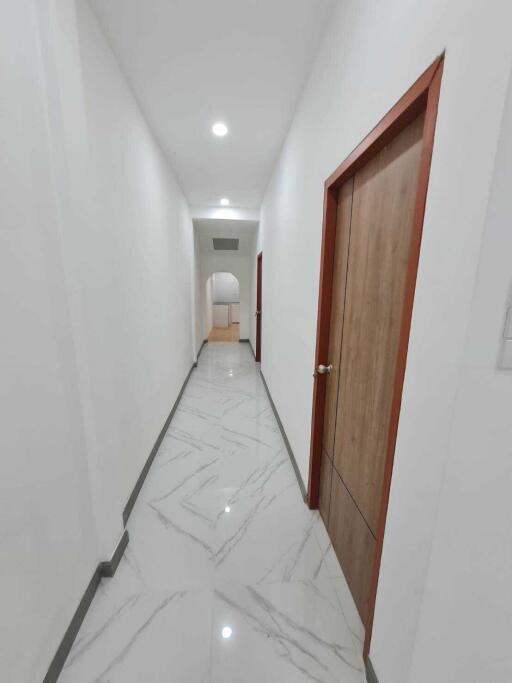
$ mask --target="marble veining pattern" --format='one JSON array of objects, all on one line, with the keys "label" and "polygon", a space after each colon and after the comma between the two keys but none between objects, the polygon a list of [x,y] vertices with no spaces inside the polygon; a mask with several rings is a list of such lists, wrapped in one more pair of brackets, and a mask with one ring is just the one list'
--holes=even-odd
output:
[{"label": "marble veining pattern", "polygon": [[273,682],[363,683],[365,679],[361,657],[363,629],[318,512],[309,511],[302,500],[298,484],[252,354],[246,343],[209,343],[203,351],[137,500],[128,524],[130,542],[114,578],[103,579],[59,679],[61,683],[257,683]]}]

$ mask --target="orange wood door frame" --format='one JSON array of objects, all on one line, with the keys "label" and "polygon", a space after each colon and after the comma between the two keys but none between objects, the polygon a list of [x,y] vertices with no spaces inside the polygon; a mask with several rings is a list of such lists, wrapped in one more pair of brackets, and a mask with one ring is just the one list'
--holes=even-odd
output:
[{"label": "orange wood door frame", "polygon": [[[338,190],[345,181],[352,176],[373,156],[421,113],[425,111],[425,117],[417,192],[415,203],[410,251],[406,277],[404,301],[396,367],[382,492],[377,531],[377,540],[372,575],[364,649],[365,660],[369,652],[388,503],[406,363],[425,208],[444,58],[441,54],[325,182],[320,276],[315,365],[330,363],[328,358],[335,241],[337,217],[337,204]],[[318,374],[314,381],[308,493],[308,504],[311,509],[317,509],[319,502],[320,474],[326,386],[326,375]]]},{"label": "orange wood door frame", "polygon": [[262,251],[257,256],[257,283],[256,290],[256,344],[255,357],[257,362],[261,362],[261,350],[262,342],[261,337],[262,331],[261,327],[262,321]]}]

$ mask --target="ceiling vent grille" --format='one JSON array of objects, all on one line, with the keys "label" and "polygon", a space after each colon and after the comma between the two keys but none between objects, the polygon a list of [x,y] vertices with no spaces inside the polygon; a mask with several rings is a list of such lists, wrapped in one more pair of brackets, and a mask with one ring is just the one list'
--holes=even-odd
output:
[{"label": "ceiling vent grille", "polygon": [[214,250],[239,250],[239,239],[235,238],[213,238],[213,246]]}]

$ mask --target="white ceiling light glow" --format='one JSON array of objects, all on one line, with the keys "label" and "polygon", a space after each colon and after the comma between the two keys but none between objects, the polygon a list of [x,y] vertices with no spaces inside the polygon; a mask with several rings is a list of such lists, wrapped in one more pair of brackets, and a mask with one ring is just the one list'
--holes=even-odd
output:
[{"label": "white ceiling light glow", "polygon": [[228,130],[228,128],[226,124],[222,122],[217,122],[212,126],[212,130],[213,134],[219,137],[223,137],[227,134]]},{"label": "white ceiling light glow", "polygon": [[[229,191],[232,203],[249,210],[259,208],[297,107],[298,100],[308,78],[334,4],[332,0],[282,0],[278,2],[190,1],[88,0],[94,9],[142,109],[173,168],[178,181],[191,207],[220,207],[219,198]],[[229,128],[225,137],[216,137],[211,128],[218,122]],[[158,10],[144,13],[141,25],[141,11],[146,6]]]},{"label": "white ceiling light glow", "polygon": [[227,626],[226,626],[222,628],[222,636],[224,639],[228,639],[230,638],[232,634],[232,630],[231,627]]},{"label": "white ceiling light glow", "polygon": [[223,206],[229,206],[230,202],[231,201],[227,198],[221,198],[220,203]]}]

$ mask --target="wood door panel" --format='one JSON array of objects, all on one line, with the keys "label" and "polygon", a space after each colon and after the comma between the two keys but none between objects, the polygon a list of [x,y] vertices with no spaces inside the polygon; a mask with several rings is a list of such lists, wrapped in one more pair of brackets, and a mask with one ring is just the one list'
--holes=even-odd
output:
[{"label": "wood door panel", "polygon": [[334,269],[331,306],[330,328],[328,361],[333,367],[331,374],[326,377],[326,391],[323,442],[323,446],[332,460],[334,453],[334,446],[339,377],[340,355],[342,342],[343,320],[350,235],[350,229],[352,206],[353,181],[351,177],[340,189],[338,197],[337,220],[334,254]]},{"label": "wood door panel", "polygon": [[328,526],[331,493],[331,489],[332,473],[333,469],[332,462],[324,449],[322,453],[322,458],[320,476],[319,511],[327,529]]},{"label": "wood door panel", "polygon": [[365,624],[368,612],[368,602],[374,555],[376,541],[361,514],[354,503],[337,472],[333,469],[331,501],[328,530],[332,543],[362,620]]},{"label": "wood door panel", "polygon": [[[323,514],[329,517],[328,529],[357,600],[365,626],[364,659],[369,653],[382,549],[406,361],[415,286],[444,60],[444,54],[437,58],[327,179],[324,195],[317,331],[315,359],[317,364],[326,362],[330,348],[330,328],[334,331],[332,299],[336,290],[333,283],[336,272],[334,255],[336,240],[340,188],[351,178],[358,183],[357,195],[365,190],[364,185],[373,183],[387,199],[389,206],[382,207],[378,201],[366,198],[367,207],[361,206],[355,213],[369,213],[369,219],[378,224],[385,214],[387,224],[379,230],[371,225],[373,245],[364,241],[358,252],[365,257],[356,267],[351,262],[353,222],[351,226],[345,306],[348,300],[348,287],[352,271],[369,283],[359,309],[353,300],[351,314],[360,329],[365,305],[374,308],[373,323],[378,331],[371,330],[368,336],[372,343],[368,345],[382,361],[373,360],[374,366],[384,376],[391,377],[391,406],[383,383],[365,383],[364,362],[357,368],[357,350],[363,335],[347,344],[349,360],[342,355],[339,375],[343,374],[343,361],[353,373],[339,409],[351,408],[357,420],[362,413],[371,433],[367,437],[343,423],[339,416],[326,415],[326,383],[323,377],[315,380],[313,398],[310,473],[308,488],[308,503],[311,509],[319,508],[320,490],[322,486]],[[388,311],[387,326],[392,332],[398,318],[400,327],[391,372],[388,367],[389,357],[393,355],[391,344],[387,356],[382,347],[379,328],[386,330],[386,316],[382,314],[380,297],[386,295],[392,300],[399,289],[393,277],[393,267],[399,270],[406,266],[403,295],[396,310]],[[416,163],[411,163],[404,183],[379,178],[386,155],[393,158],[387,164],[396,164],[399,156],[397,140],[410,125],[411,129],[404,137],[412,138],[404,146],[406,156],[415,146]],[[396,213],[398,223],[405,223],[399,207],[400,202],[410,203],[414,198],[414,209],[411,213],[409,250],[400,251],[401,241],[393,237],[397,247],[387,250],[385,243],[386,227],[393,233]],[[352,553],[344,535],[353,526],[359,525],[365,523],[370,537],[376,537],[373,551],[364,551],[364,542],[354,544],[360,549]],[[323,437],[331,450],[333,422],[335,426],[333,468],[322,467],[325,452],[322,445]],[[389,280],[372,289],[370,285],[387,262]],[[377,463],[368,463],[374,455],[368,445],[379,445],[378,433],[385,439],[385,448],[377,452]],[[370,564],[372,568],[366,599],[362,575]],[[347,463],[339,441],[340,433],[349,445]],[[376,160],[373,173],[362,173],[367,165]],[[353,494],[339,474],[344,471],[353,490]],[[360,504],[375,529],[373,533],[360,509]],[[331,496],[324,493],[331,475]],[[369,388],[369,397],[362,401],[365,385]],[[364,529],[360,527],[369,547],[372,543]],[[352,522],[349,514],[343,511],[343,500],[347,498],[344,510],[352,510]],[[388,328],[383,340],[394,338]],[[362,482],[357,482],[355,475],[360,470]],[[346,331],[343,327],[342,344],[344,349]],[[375,265],[367,260],[380,256]],[[414,140],[414,128],[422,133]],[[356,360],[356,368],[351,367],[351,360]],[[366,358],[367,365],[371,367],[371,359]],[[354,556],[360,556],[360,562],[353,560]],[[358,401],[357,407],[347,405]]]},{"label": "wood door panel", "polygon": [[335,436],[334,464],[372,531],[376,536],[381,496],[398,346],[405,289],[405,281],[409,254],[421,148],[424,116],[420,116],[408,126],[361,169],[354,177],[351,231],[343,337],[340,364],[339,392]]}]

